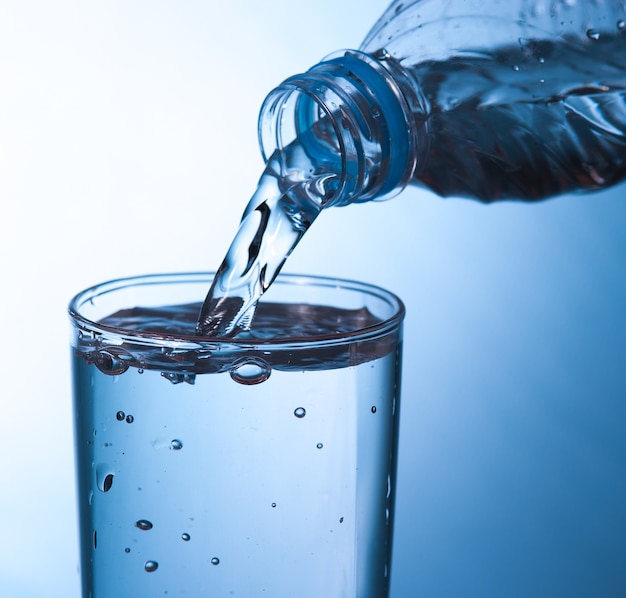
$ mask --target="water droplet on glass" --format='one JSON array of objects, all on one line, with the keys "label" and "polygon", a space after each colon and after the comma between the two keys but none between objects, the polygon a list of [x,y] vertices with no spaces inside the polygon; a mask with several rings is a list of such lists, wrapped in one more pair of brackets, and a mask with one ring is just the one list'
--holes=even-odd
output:
[{"label": "water droplet on glass", "polygon": [[373,414],[377,412],[377,408],[376,406],[372,406],[371,409],[371,411]]},{"label": "water droplet on glass", "polygon": [[183,445],[182,441],[181,441],[177,439],[173,439],[170,444],[170,449],[173,450],[177,451],[182,449]]},{"label": "water droplet on glass", "polygon": [[323,443],[317,443],[317,446],[316,444],[317,449],[322,449],[323,447]]},{"label": "water droplet on glass", "polygon": [[297,418],[301,418],[305,417],[306,413],[306,411],[303,407],[299,407],[294,410],[294,414]]},{"label": "water droplet on glass", "polygon": [[392,57],[391,56],[390,52],[385,48],[381,48],[374,53],[375,58],[379,60],[388,60]]},{"label": "water droplet on glass", "polygon": [[261,383],[265,381],[270,377],[271,371],[269,364],[262,359],[257,357],[245,358],[235,363],[230,371],[230,376],[235,382],[246,385],[253,385]]},{"label": "water droplet on glass", "polygon": [[220,561],[220,559],[216,557],[213,557],[210,562],[214,565],[219,565]]},{"label": "water droplet on glass", "polygon": [[123,421],[125,418],[125,413],[122,411],[118,411],[116,414],[116,419],[119,421]]},{"label": "water droplet on glass", "polygon": [[130,424],[134,422],[134,416],[130,415],[127,415],[125,419],[126,419],[126,422]]},{"label": "water droplet on glass", "polygon": [[113,482],[114,477],[114,473],[111,467],[107,464],[103,464],[96,465],[96,481],[98,489],[102,492],[107,492],[111,489]]},{"label": "water droplet on glass", "polygon": [[135,525],[138,529],[146,531],[152,529],[153,525],[150,521],[141,519],[136,522]]},{"label": "water droplet on glass", "polygon": [[190,535],[187,533],[183,533],[181,536],[182,540],[186,542],[190,540]]},{"label": "water droplet on glass", "polygon": [[150,561],[146,561],[145,566],[144,564],[145,571],[150,573],[156,571],[158,567],[158,563],[155,561],[148,560]]},{"label": "water droplet on glass", "polygon": [[595,41],[600,39],[600,32],[594,29],[588,29],[586,33],[588,38]]}]

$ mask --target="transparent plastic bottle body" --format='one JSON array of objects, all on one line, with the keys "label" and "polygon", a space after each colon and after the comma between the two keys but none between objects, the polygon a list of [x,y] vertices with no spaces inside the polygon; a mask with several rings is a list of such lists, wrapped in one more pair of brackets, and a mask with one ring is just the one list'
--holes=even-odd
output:
[{"label": "transparent plastic bottle body", "polygon": [[[280,94],[304,94],[317,104],[323,117],[333,122],[336,152],[343,155],[343,179],[353,176],[345,161],[361,160],[359,176],[371,179],[388,177],[387,160],[405,162],[402,176],[386,184],[352,188],[332,201],[337,205],[373,199],[410,183],[426,186],[440,195],[468,197],[485,201],[504,199],[536,200],[574,191],[599,189],[617,183],[626,176],[626,12],[623,0],[580,2],[574,0],[528,1],[421,0],[392,3],[365,39],[359,51],[333,56],[331,62],[375,59],[382,68],[386,84],[401,106],[381,96],[382,82],[359,71],[355,76],[371,93],[349,90],[344,94],[352,65],[329,79],[327,62],[322,62],[307,73],[291,78],[270,95],[270,104]],[[261,132],[261,143],[266,157],[273,153],[269,136],[280,134],[284,124],[268,125],[267,104],[261,114],[260,127],[273,129],[271,135]],[[362,150],[346,156],[345,119],[363,140]],[[294,111],[297,135],[304,134],[301,126],[303,101]],[[325,86],[343,101],[337,116],[330,107],[335,100]],[[392,121],[387,132],[374,123],[373,113],[380,120]],[[319,164],[315,146],[311,144],[310,161]],[[409,148],[404,152],[393,147],[402,142]]]},{"label": "transparent plastic bottle body", "polygon": [[427,104],[426,115],[416,115],[416,126],[427,126],[431,152],[413,178],[442,195],[461,195],[487,200],[504,198],[539,199],[571,191],[596,189],[616,183],[626,175],[626,33],[624,1],[579,2],[574,0],[521,2],[420,0],[413,2],[393,2],[369,34],[360,50],[371,53],[384,47],[389,55],[412,73]]}]

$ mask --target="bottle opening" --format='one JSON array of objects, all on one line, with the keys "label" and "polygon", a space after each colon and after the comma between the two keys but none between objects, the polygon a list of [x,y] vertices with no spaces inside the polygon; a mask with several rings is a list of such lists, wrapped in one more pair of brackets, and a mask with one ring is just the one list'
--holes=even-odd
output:
[{"label": "bottle opening", "polygon": [[382,65],[382,61],[365,54],[349,51],[333,57],[315,66],[306,73],[289,78],[269,94],[263,105],[259,120],[259,142],[266,162],[276,151],[284,154],[296,151],[303,153],[310,164],[311,176],[325,173],[337,175],[336,191],[326,205],[343,205],[380,198],[401,190],[410,178],[414,167],[413,159],[415,144],[409,116],[409,105],[390,71]]}]

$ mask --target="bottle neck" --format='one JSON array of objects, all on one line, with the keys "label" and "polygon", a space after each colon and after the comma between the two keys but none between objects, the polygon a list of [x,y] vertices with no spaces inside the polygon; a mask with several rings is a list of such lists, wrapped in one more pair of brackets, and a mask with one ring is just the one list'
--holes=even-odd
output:
[{"label": "bottle neck", "polygon": [[419,155],[426,147],[423,130],[415,126],[416,114],[425,114],[425,102],[419,95],[418,88],[398,63],[383,53],[373,56],[353,50],[329,57],[303,74],[290,77],[268,95],[261,109],[259,120],[259,141],[265,161],[277,152],[284,153],[296,146],[305,153],[313,174],[333,174],[337,177],[335,190],[323,207],[390,197],[404,188],[418,167]]}]

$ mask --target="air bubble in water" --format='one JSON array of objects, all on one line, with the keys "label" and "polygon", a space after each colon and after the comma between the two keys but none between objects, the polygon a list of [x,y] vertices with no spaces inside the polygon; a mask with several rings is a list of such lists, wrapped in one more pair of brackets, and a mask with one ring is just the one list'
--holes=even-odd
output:
[{"label": "air bubble in water", "polygon": [[148,560],[150,561],[146,561],[145,566],[144,564],[145,571],[150,573],[156,571],[158,567],[158,563],[156,561]]},{"label": "air bubble in water", "polygon": [[323,443],[317,443],[317,449],[322,449],[323,447]]},{"label": "air bubble in water", "polygon": [[123,421],[125,418],[125,413],[121,410],[116,413],[116,419],[119,421]]},{"label": "air bubble in water", "polygon": [[600,33],[598,30],[592,29],[588,29],[586,33],[588,38],[595,41],[600,39]]},{"label": "air bubble in water", "polygon": [[161,376],[167,379],[174,384],[179,384],[183,382],[193,385],[195,381],[196,374],[192,373],[186,373],[162,372]]},{"label": "air bubble in water", "polygon": [[111,488],[113,483],[114,475],[113,469],[107,464],[103,463],[96,466],[96,482],[98,489],[102,492],[108,492]]},{"label": "air bubble in water", "polygon": [[626,30],[626,20],[620,19],[617,23],[617,27],[619,31],[623,31]]},{"label": "air bubble in water", "polygon": [[128,547],[127,546],[124,550],[124,552],[128,554],[129,553],[131,552],[131,549]]},{"label": "air bubble in water", "polygon": [[134,422],[134,416],[129,414],[129,415],[126,416],[126,422],[130,424]]},{"label": "air bubble in water", "polygon": [[141,519],[136,522],[135,525],[138,529],[146,531],[152,529],[153,525],[150,521]]},{"label": "air bubble in water", "polygon": [[177,439],[173,439],[170,444],[170,449],[173,450],[177,451],[182,449],[183,445],[182,441],[181,441]]},{"label": "air bubble in water", "polygon": [[120,350],[111,349],[105,350],[104,349],[94,353],[93,362],[100,371],[108,375],[118,375],[123,373],[128,369],[129,365],[124,358],[129,359],[129,356]]},{"label": "air bubble in water", "polygon": [[376,406],[372,406],[371,409],[371,411],[374,415],[377,411],[377,407]]},{"label": "air bubble in water", "polygon": [[306,411],[303,407],[299,407],[294,410],[294,414],[297,418],[301,418],[305,417],[306,413]]},{"label": "air bubble in water", "polygon": [[220,561],[221,560],[217,557],[213,557],[210,562],[214,565],[219,565]]},{"label": "air bubble in water", "polygon": [[253,385],[261,383],[265,381],[270,377],[271,371],[269,364],[262,359],[257,357],[245,358],[236,362],[230,370],[230,376],[235,382],[246,385]]},{"label": "air bubble in water", "polygon": [[190,535],[187,533],[183,533],[181,536],[182,540],[186,542],[188,542],[190,539]]}]

